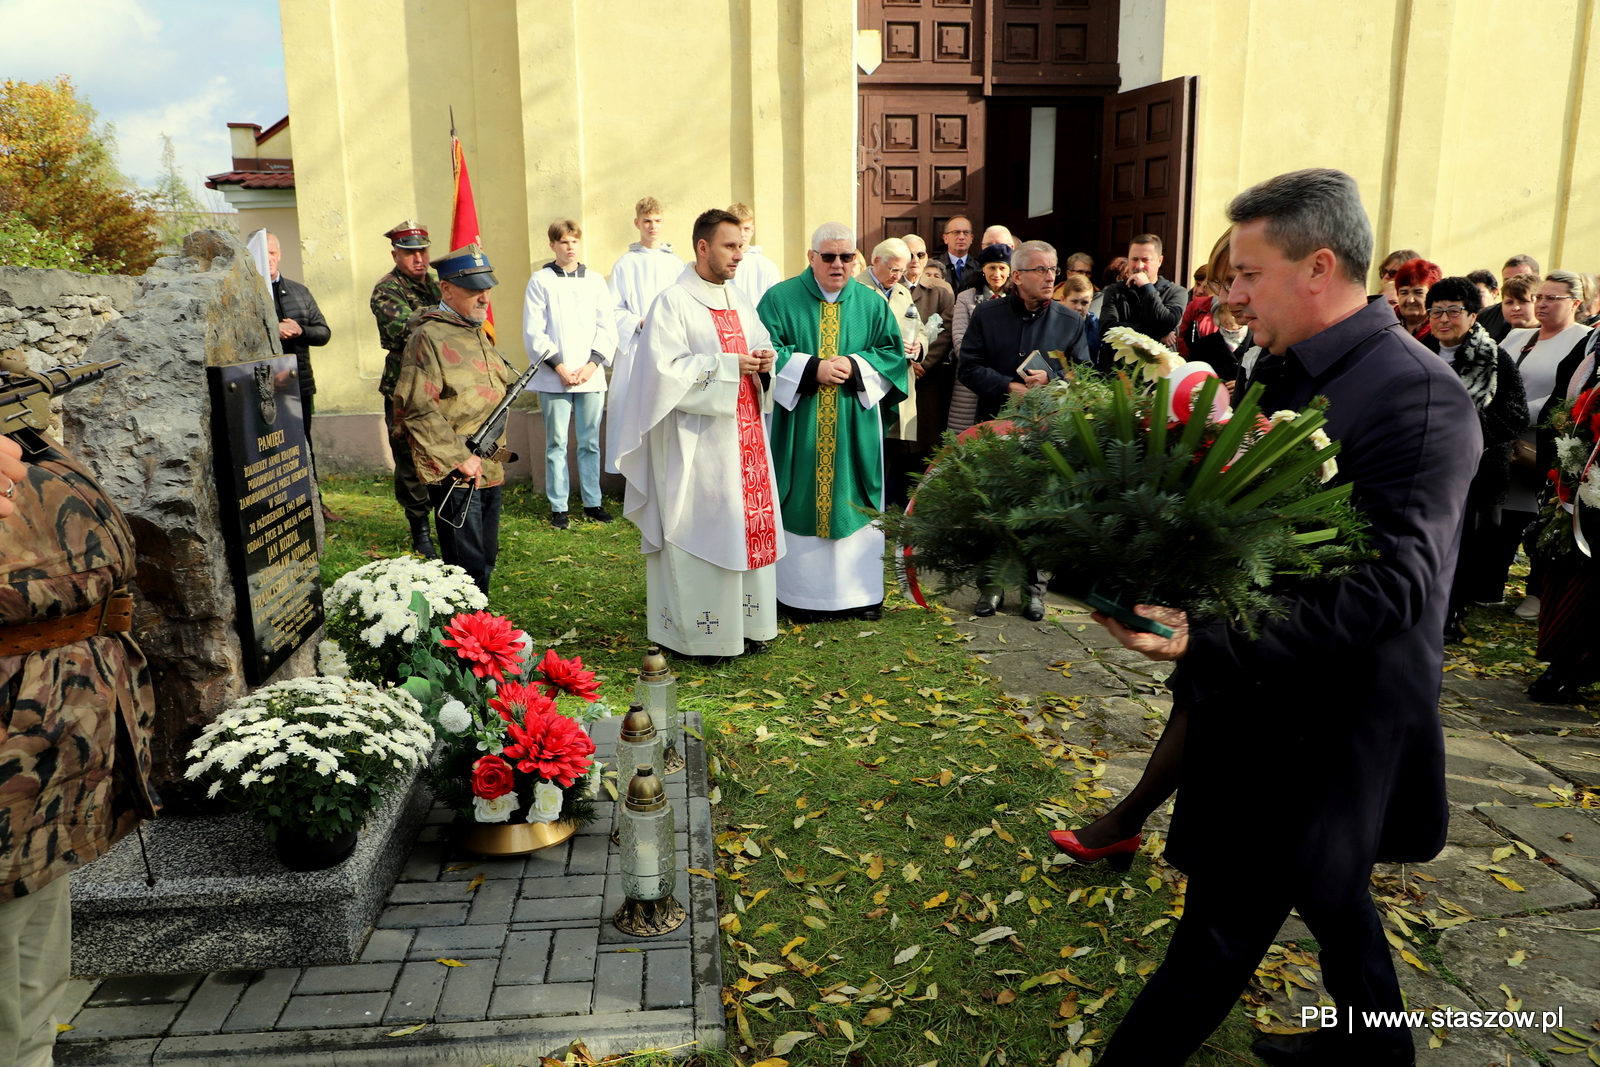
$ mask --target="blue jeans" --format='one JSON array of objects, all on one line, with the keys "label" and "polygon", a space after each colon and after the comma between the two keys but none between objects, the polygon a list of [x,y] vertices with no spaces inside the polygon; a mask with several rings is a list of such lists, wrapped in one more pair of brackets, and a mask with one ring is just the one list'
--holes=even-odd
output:
[{"label": "blue jeans", "polygon": [[605,396],[603,392],[557,393],[539,392],[544,417],[546,493],[554,512],[567,512],[570,489],[567,455],[568,424],[575,416],[577,432],[577,454],[582,501],[585,508],[598,508],[602,502],[600,483],[600,428]]}]

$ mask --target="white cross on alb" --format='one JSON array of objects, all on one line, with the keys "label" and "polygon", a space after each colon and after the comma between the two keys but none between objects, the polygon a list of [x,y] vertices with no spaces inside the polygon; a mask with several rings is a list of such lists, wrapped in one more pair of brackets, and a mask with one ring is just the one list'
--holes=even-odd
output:
[{"label": "white cross on alb", "polygon": [[701,373],[701,375],[696,379],[695,386],[702,391],[708,389],[715,381],[715,371],[708,370]]},{"label": "white cross on alb", "polygon": [[743,599],[744,601],[744,613],[746,617],[754,617],[759,609],[759,604],[751,594],[745,594]]},{"label": "white cross on alb", "polygon": [[707,635],[712,634],[720,625],[720,621],[708,611],[702,613],[702,616],[697,621],[695,625]]}]

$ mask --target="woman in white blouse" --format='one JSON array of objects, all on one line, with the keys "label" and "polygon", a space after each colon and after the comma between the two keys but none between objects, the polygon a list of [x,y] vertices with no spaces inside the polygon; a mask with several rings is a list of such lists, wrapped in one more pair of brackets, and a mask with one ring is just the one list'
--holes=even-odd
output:
[{"label": "woman in white blouse", "polygon": [[[1517,530],[1534,521],[1545,497],[1544,470],[1539,462],[1535,428],[1543,421],[1547,403],[1566,399],[1567,382],[1557,381],[1557,372],[1566,358],[1585,344],[1592,328],[1576,323],[1576,313],[1584,295],[1581,277],[1570,271],[1554,270],[1536,287],[1534,312],[1539,326],[1512,330],[1500,344],[1517,364],[1524,383],[1528,406],[1528,427],[1514,447],[1512,477],[1502,516],[1502,529]],[[1537,618],[1539,585],[1543,572],[1543,560],[1532,559],[1527,598],[1516,612],[1520,618]],[[1507,547],[1508,556],[1514,553],[1514,544]]]}]

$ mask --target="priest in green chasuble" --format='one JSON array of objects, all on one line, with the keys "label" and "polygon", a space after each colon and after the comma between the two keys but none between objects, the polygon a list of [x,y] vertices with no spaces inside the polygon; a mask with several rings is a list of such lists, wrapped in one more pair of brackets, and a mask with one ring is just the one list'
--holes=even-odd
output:
[{"label": "priest in green chasuble", "polygon": [[884,595],[883,571],[884,535],[863,510],[882,508],[884,487],[884,433],[907,394],[908,367],[900,329],[887,303],[863,285],[848,285],[855,249],[854,231],[842,223],[827,223],[815,230],[808,253],[809,270],[769,289],[757,309],[776,350],[771,439],[787,553],[776,563],[777,599],[787,614],[801,620],[846,616],[879,619]]}]

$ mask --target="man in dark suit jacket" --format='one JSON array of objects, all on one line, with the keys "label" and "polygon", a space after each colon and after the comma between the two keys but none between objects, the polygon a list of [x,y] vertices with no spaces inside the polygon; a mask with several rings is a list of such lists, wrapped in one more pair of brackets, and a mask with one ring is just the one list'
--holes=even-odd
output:
[{"label": "man in dark suit jacket", "polygon": [[979,273],[974,256],[968,256],[973,243],[974,233],[971,220],[964,216],[955,216],[947,221],[943,235],[945,250],[934,259],[941,265],[946,283],[955,291],[962,281],[974,273]]},{"label": "man in dark suit jacket", "polygon": [[[1442,634],[1466,496],[1483,445],[1472,402],[1452,369],[1405,334],[1383,299],[1368,303],[1364,290],[1373,237],[1353,179],[1337,170],[1309,170],[1278,176],[1244,192],[1229,205],[1235,280],[1228,296],[1265,350],[1252,375],[1266,387],[1262,410],[1299,409],[1317,395],[1329,398],[1327,433],[1341,443],[1340,476],[1354,483],[1353,501],[1368,519],[1374,557],[1348,578],[1284,590],[1285,616],[1264,621],[1258,640],[1219,621],[1188,617],[1176,608],[1144,608],[1177,630],[1169,640],[1104,623],[1123,644],[1152,658],[1179,661],[1170,685],[1189,709],[1167,858],[1190,876],[1185,910],[1161,968],[1151,977],[1096,1064],[1114,1067],[1181,1065],[1231,1009],[1292,907],[1320,942],[1322,972],[1339,1011],[1339,1026],[1293,1037],[1262,1037],[1255,1050],[1269,1064],[1382,1066],[1414,1063],[1410,1030],[1363,1026],[1364,1011],[1400,1011],[1402,1002],[1383,928],[1368,891],[1373,862],[1424,862],[1444,844],[1448,818],[1439,699]],[[1292,798],[1267,803],[1254,791],[1286,773],[1296,782]],[[1247,891],[1237,881],[1242,867],[1259,873]]]},{"label": "man in dark suit jacket", "polygon": [[[296,355],[297,373],[303,407],[304,426],[307,442],[311,443],[311,427],[316,389],[309,347],[327,345],[331,331],[307,286],[280,275],[281,247],[277,236],[269,232],[266,236],[271,289],[279,319],[279,336],[284,353]],[[322,508],[326,521],[339,521],[339,517],[323,504]]]},{"label": "man in dark suit jacket", "polygon": [[[1129,327],[1157,341],[1161,341],[1178,328],[1189,299],[1189,291],[1158,275],[1163,262],[1162,241],[1157,234],[1140,234],[1131,239],[1129,246],[1127,272],[1124,280],[1108,285],[1102,293],[1099,317],[1102,339],[1110,329],[1120,326]],[[1111,368],[1115,349],[1103,340],[1097,362],[1101,369]]]},{"label": "man in dark suit jacket", "polygon": [[943,281],[922,276],[928,254],[925,242],[917,235],[907,235],[904,239],[913,256],[902,281],[909,289],[920,317],[926,326],[936,314],[941,324],[937,335],[929,344],[919,363],[913,364],[912,370],[917,376],[916,384],[918,443],[922,452],[931,452],[939,446],[947,424],[950,400],[954,382],[954,359],[951,352],[951,328],[953,324],[954,294],[951,287]]},{"label": "man in dark suit jacket", "polygon": [[[986,301],[975,309],[962,342],[957,378],[978,396],[977,422],[992,420],[1009,397],[1062,376],[1063,368],[1048,355],[1059,351],[1070,362],[1089,364],[1091,360],[1085,338],[1084,320],[1075,312],[1050,298],[1059,273],[1055,248],[1042,241],[1024,242],[1012,255],[1013,293],[1003,299]],[[1018,377],[1018,368],[1035,351],[1044,356],[1049,370],[1025,372],[1026,377]]]}]

